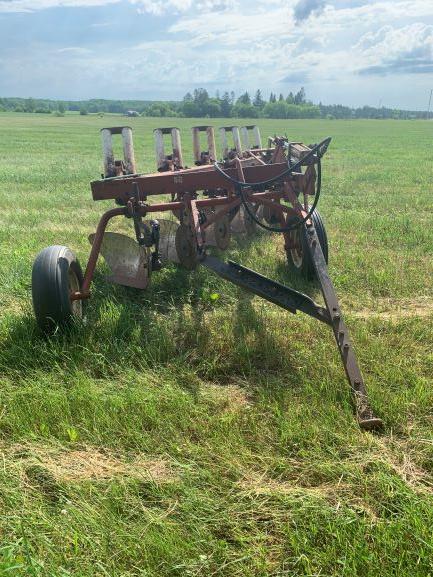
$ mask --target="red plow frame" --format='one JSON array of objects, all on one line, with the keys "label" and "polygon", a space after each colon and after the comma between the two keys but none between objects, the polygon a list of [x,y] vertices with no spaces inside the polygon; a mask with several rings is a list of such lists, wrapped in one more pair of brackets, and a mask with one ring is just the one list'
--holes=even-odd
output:
[{"label": "red plow frame", "polygon": [[[136,174],[131,128],[117,127],[102,130],[104,157],[104,178],[91,183],[93,200],[115,200],[119,206],[104,213],[92,238],[92,247],[84,276],[70,286],[68,295],[71,305],[89,298],[92,279],[110,220],[120,215],[133,220],[137,243],[147,256],[148,278],[151,270],[157,270],[161,265],[158,252],[159,226],[157,219],[150,227],[142,220],[157,213],[167,212],[175,215],[179,223],[176,233],[176,253],[181,265],[190,270],[201,264],[227,280],[293,313],[301,311],[319,320],[332,328],[353,396],[356,415],[361,428],[370,430],[382,427],[382,421],[374,415],[369,403],[366,389],[336,294],[327,270],[327,246],[325,229],[315,210],[320,192],[321,162],[331,139],[309,146],[280,137],[269,139],[268,147],[262,147],[259,130],[256,126],[220,128],[223,161],[217,164],[214,128],[206,126],[193,127],[193,149],[195,166],[189,169],[184,166],[179,130],[175,127],[154,130],[158,172],[150,174]],[[231,226],[236,219],[241,219],[244,229],[251,232],[257,225],[282,233],[286,252],[300,272],[312,273],[320,286],[325,306],[319,306],[307,296],[233,262],[225,263],[207,253],[211,237],[220,249],[227,249]],[[122,135],[124,160],[114,160],[112,141],[113,134]],[[171,135],[171,154],[165,154],[164,139]],[[206,132],[206,148],[201,151],[200,136]],[[33,296],[36,317],[41,319],[35,295],[34,287]],[[155,201],[154,197],[169,195],[169,200]],[[233,148],[228,145],[228,136],[232,136]],[[67,319],[53,318],[58,325]]]}]

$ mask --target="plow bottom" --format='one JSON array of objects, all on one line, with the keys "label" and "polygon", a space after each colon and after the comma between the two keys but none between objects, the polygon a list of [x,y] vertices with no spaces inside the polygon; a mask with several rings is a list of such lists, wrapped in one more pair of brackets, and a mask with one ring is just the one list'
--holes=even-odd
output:
[{"label": "plow bottom", "polygon": [[[113,283],[140,289],[146,289],[149,283],[151,271],[151,255],[150,250],[146,247],[138,245],[135,239],[119,233],[111,232],[105,232],[101,248],[101,253],[110,269],[112,274],[107,278]],[[91,234],[88,239],[92,245],[95,234]]]}]

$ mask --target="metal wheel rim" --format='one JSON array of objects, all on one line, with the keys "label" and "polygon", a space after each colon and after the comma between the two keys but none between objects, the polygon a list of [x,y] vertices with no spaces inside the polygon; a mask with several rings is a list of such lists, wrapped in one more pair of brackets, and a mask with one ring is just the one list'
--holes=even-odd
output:
[{"label": "metal wheel rim", "polygon": [[[70,294],[80,291],[80,283],[78,278],[75,272],[69,267],[68,274],[68,286]],[[73,315],[80,317],[82,316],[82,299],[76,300],[71,300],[71,310]]]}]

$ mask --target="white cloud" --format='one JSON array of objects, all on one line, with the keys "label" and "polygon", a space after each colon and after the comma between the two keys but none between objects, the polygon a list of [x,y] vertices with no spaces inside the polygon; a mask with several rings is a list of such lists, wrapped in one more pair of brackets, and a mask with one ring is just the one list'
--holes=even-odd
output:
[{"label": "white cloud", "polygon": [[364,65],[361,70],[364,74],[423,73],[433,73],[433,26],[418,22],[398,28],[387,25],[374,32],[368,32],[361,38],[355,48],[363,51]]},{"label": "white cloud", "polygon": [[[160,15],[168,13],[183,13],[193,8],[198,11],[202,11],[207,12],[224,10],[233,4],[235,0],[125,0],[129,3],[136,6],[139,11],[156,15]],[[68,7],[87,7],[102,6],[110,4],[120,3],[123,0],[0,0],[0,12],[32,12],[49,8]]]},{"label": "white cloud", "polygon": [[102,6],[119,2],[119,0],[0,0],[0,13],[3,12],[32,12],[45,9],[59,7],[73,7],[96,6]]},{"label": "white cloud", "polygon": [[300,22],[306,20],[313,14],[322,12],[326,4],[326,0],[299,0],[294,7],[294,15],[296,22]]},{"label": "white cloud", "polygon": [[72,46],[70,47],[66,47],[58,49],[57,53],[63,54],[61,53],[66,53],[80,55],[86,55],[91,53],[92,51],[86,48],[77,46]]}]

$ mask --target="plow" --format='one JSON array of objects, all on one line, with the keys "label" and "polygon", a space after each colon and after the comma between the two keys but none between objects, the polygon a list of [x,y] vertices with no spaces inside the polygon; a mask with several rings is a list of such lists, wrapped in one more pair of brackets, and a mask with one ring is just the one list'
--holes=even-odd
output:
[{"label": "plow", "polygon": [[[95,232],[89,236],[91,248],[84,274],[74,253],[65,246],[55,245],[43,249],[35,259],[32,275],[33,306],[38,325],[46,334],[61,330],[83,316],[83,304],[91,295],[91,286],[98,259],[102,255],[111,272],[109,281],[143,290],[147,288],[153,274],[170,262],[191,271],[202,265],[224,279],[294,314],[301,312],[328,326],[332,330],[352,394],[354,410],[360,427],[365,430],[379,429],[383,423],[374,413],[369,402],[367,391],[336,293],[328,272],[328,244],[325,226],[317,208],[321,192],[322,160],[328,149],[331,139],[308,145],[277,136],[270,137],[264,147],[258,126],[224,126],[219,129],[221,147],[218,155],[216,144],[216,130],[211,126],[197,126],[192,129],[193,167],[185,166],[179,129],[175,127],[155,129],[154,134],[156,161],[156,172],[143,174],[137,172],[131,127],[104,128],[101,132],[104,169],[101,179],[90,182],[94,201],[110,200],[117,204],[101,216]],[[232,234],[254,235],[260,227],[281,239],[292,272],[317,283],[321,290],[324,306],[317,304],[308,296],[230,260],[225,261],[215,256],[229,248]],[[131,235],[107,231],[110,222],[120,216],[131,222]],[[122,141],[123,159],[115,159],[113,139]]]}]

